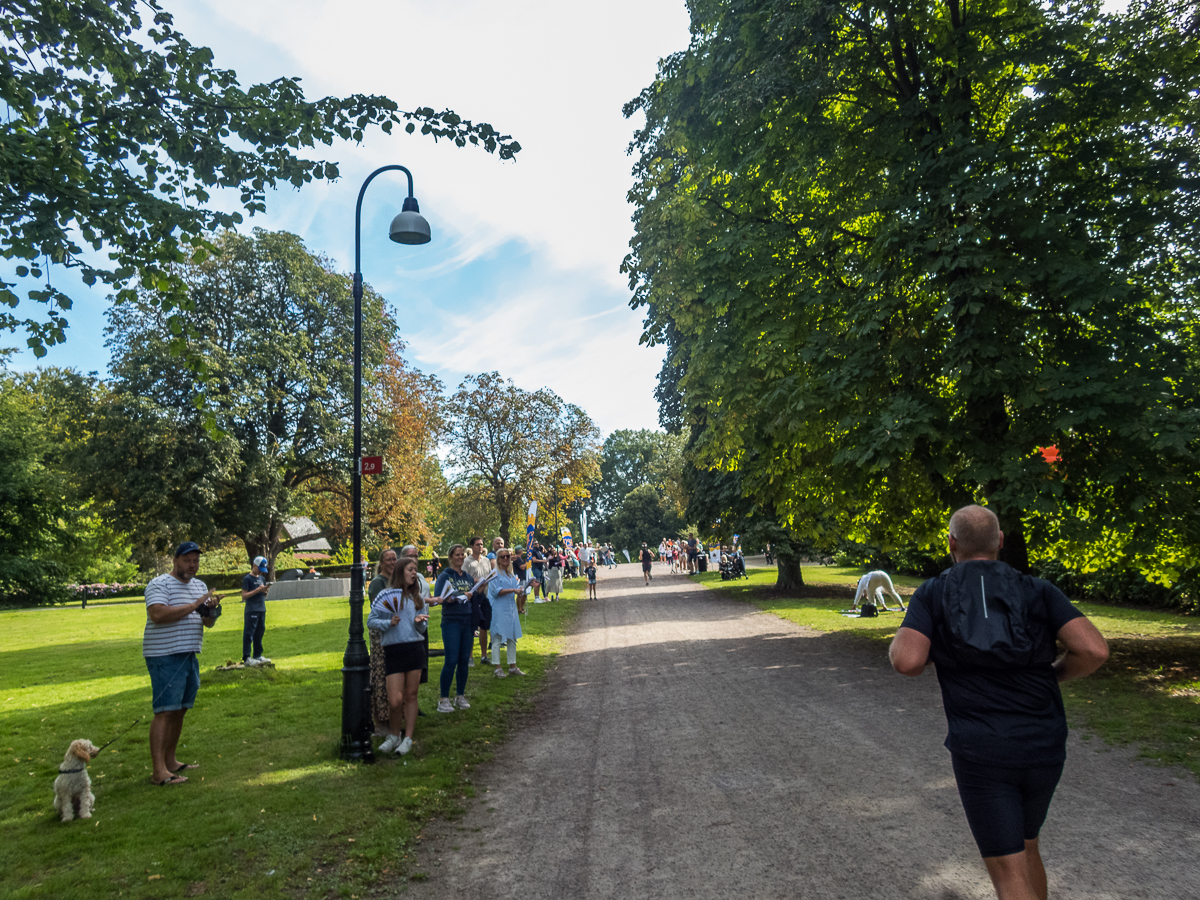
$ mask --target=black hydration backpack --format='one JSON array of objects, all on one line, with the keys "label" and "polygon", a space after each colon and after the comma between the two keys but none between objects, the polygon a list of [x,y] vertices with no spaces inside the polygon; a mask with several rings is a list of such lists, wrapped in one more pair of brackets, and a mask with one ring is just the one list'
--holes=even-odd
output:
[{"label": "black hydration backpack", "polygon": [[1055,643],[1042,640],[1042,627],[1034,620],[1039,611],[1031,609],[1037,595],[1029,579],[1005,563],[981,560],[970,560],[956,565],[942,574],[941,625],[946,642],[955,662],[964,666],[996,668],[1017,668],[1052,662],[1055,655]]}]

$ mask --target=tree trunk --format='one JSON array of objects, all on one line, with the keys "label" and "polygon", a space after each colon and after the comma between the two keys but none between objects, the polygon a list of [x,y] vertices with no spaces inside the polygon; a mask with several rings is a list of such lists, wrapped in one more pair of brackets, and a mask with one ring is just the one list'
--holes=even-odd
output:
[{"label": "tree trunk", "polygon": [[261,532],[256,534],[242,537],[247,554],[247,572],[254,558],[260,556],[268,557],[269,565],[272,574],[274,569],[274,555],[267,535]]},{"label": "tree trunk", "polygon": [[999,560],[1005,562],[1020,572],[1028,574],[1029,570],[1028,550],[1024,534],[1022,519],[1019,514],[1000,514],[1001,529],[1004,535],[1003,545],[998,556]]},{"label": "tree trunk", "polygon": [[777,552],[777,577],[776,588],[785,591],[795,591],[801,589],[804,585],[800,560],[799,556],[784,555]]}]

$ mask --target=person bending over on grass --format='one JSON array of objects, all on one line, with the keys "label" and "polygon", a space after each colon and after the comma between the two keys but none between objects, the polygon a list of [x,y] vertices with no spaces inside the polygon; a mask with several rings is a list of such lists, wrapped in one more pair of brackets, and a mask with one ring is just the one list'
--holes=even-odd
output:
[{"label": "person bending over on grass", "polygon": [[[522,633],[517,606],[518,595],[523,594],[520,580],[513,573],[512,561],[513,551],[501,548],[497,553],[497,574],[487,585],[488,595],[492,605],[492,644],[491,651],[495,677],[502,678],[508,674],[519,675],[526,674],[516,666],[516,644]],[[502,645],[506,647],[509,670],[506,674],[500,663],[500,649]]]},{"label": "person bending over on grass", "polygon": [[593,600],[597,599],[596,591],[597,573],[595,562],[590,562],[585,570],[588,583],[588,597]]},{"label": "person bending over on grass", "polygon": [[[949,730],[946,742],[967,820],[999,900],[1047,900],[1047,881],[1039,849],[1039,833],[1064,766],[1067,724],[1058,683],[1092,673],[1108,658],[1107,644],[1098,630],[1050,583],[1020,573],[996,559],[1004,539],[995,514],[981,506],[969,506],[956,511],[950,520],[948,546],[956,565],[921,585],[911,599],[906,616],[888,652],[894,668],[903,675],[918,676],[930,662],[935,664]],[[1063,644],[1067,652],[1056,660],[1056,639]]]},{"label": "person bending over on grass", "polygon": [[394,567],[388,588],[379,592],[372,604],[367,624],[369,628],[381,631],[381,643],[384,653],[386,682],[390,712],[390,733],[378,749],[381,754],[394,752],[400,755],[407,754],[411,748],[417,715],[417,695],[426,658],[424,637],[429,616],[417,579],[417,559],[405,558]]},{"label": "person bending over on grass", "polygon": [[[375,629],[368,628],[370,647],[370,660],[369,679],[371,700],[370,706],[376,734],[385,735],[389,733],[390,719],[390,706],[388,702],[383,648],[381,642],[381,632]],[[387,588],[398,559],[398,553],[394,548],[384,549],[377,564],[377,573],[368,586],[368,599],[372,604],[381,591]]]},{"label": "person bending over on grass", "polygon": [[[453,592],[442,603],[441,626],[444,650],[444,659],[440,677],[440,696],[438,712],[451,714],[455,707],[467,710],[470,706],[464,694],[469,672],[469,663],[472,651],[474,627],[471,596],[477,580],[464,569],[465,551],[464,545],[455,543],[450,549],[448,566],[438,575],[434,589],[435,596],[442,598],[448,585]],[[453,704],[449,698],[449,690],[457,672],[457,693]]]},{"label": "person bending over on grass", "polygon": [[178,762],[176,752],[186,711],[193,706],[200,682],[197,656],[202,650],[204,628],[212,628],[220,612],[220,598],[195,576],[199,566],[200,546],[189,540],[179,545],[175,552],[172,571],[151,580],[144,591],[147,616],[143,640],[143,655],[151,678],[153,718],[149,731],[153,783],[161,786],[182,784],[189,780],[179,772],[199,766]]}]

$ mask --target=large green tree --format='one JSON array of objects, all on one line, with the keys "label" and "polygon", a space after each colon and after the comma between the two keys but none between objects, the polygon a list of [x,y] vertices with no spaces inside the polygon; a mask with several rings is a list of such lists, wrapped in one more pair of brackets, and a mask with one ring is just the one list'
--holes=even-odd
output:
[{"label": "large green tree", "polygon": [[[248,557],[263,554],[269,559],[306,537],[286,538],[282,523],[312,505],[311,491],[338,480],[352,454],[350,426],[353,394],[353,301],[349,276],[334,272],[331,261],[309,252],[295,235],[257,230],[249,237],[226,231],[213,239],[220,252],[204,261],[184,264],[174,273],[187,288],[197,357],[203,360],[209,377],[201,386],[172,350],[166,314],[151,295],[110,310],[111,398],[100,411],[94,437],[90,487],[116,525],[162,550],[184,536],[203,541],[231,533],[243,540]],[[364,295],[364,372],[371,383],[395,333],[380,296],[368,288]],[[205,415],[215,417],[217,429],[206,428]]]},{"label": "large green tree", "polygon": [[[178,352],[189,352],[188,286],[180,278],[180,263],[202,260],[212,248],[206,235],[242,222],[242,214],[210,206],[215,190],[233,190],[248,215],[265,210],[266,191],[283,182],[298,187],[311,180],[338,178],[338,165],[304,155],[308,150],[340,140],[361,141],[369,127],[389,132],[397,125],[463,146],[470,142],[510,159],[521,147],[485,123],[475,124],[452,112],[421,108],[404,112],[388,97],[361,94],[308,100],[295,77],[242,87],[234,71],[217,67],[211,50],[191,44],[174,26],[172,16],[155,0],[5,0],[0,18],[0,101],[7,112],[0,124],[0,258],[17,261],[17,282],[0,283],[0,302],[14,310],[42,303],[45,313],[0,312],[0,330],[24,329],[35,355],[64,340],[71,298],[50,281],[50,265],[78,268],[84,283],[110,285],[118,302],[154,303]],[[22,299],[13,288],[33,281]]]},{"label": "large green tree", "polygon": [[667,498],[679,513],[686,504],[681,485],[682,459],[684,440],[681,436],[648,429],[634,430],[622,429],[611,432],[600,449],[599,480],[590,487],[597,524],[611,517],[629,492],[644,484],[652,485],[661,497]]},{"label": "large green tree", "polygon": [[642,484],[632,490],[624,497],[612,516],[612,531],[608,540],[619,550],[629,550],[631,557],[636,558],[643,542],[656,551],[663,538],[677,537],[684,523],[669,500],[664,500],[652,485]]},{"label": "large green tree", "polygon": [[[693,3],[692,45],[662,63],[658,80],[627,108],[646,113],[646,127],[637,134],[636,233],[626,265],[637,304],[647,309],[646,339],[670,349],[659,387],[678,400],[666,425],[690,430],[693,463],[736,475],[743,493],[801,538],[829,528],[891,539],[926,538],[951,506],[984,498],[1001,516],[1008,560],[1024,567],[1031,522],[1042,541],[1123,533],[1121,552],[1136,554],[1166,542],[1197,547],[1196,305],[1198,248],[1196,97],[1200,88],[1200,43],[1190,4],[1150,1],[1110,16],[1091,3],[981,2],[824,3],[813,0]],[[1038,450],[1049,444],[1059,449],[1053,466]]]},{"label": "large green tree", "polygon": [[[541,521],[553,521],[554,509],[547,510],[556,495],[562,506],[586,493],[584,486],[596,480],[599,431],[583,409],[565,402],[547,387],[531,392],[520,389],[495,371],[465,378],[446,407],[447,464],[452,472],[460,503],[473,497],[492,503],[498,517],[500,534],[510,546],[514,524],[520,521],[527,501],[538,500]],[[562,486],[563,477],[571,479],[570,486]]]}]

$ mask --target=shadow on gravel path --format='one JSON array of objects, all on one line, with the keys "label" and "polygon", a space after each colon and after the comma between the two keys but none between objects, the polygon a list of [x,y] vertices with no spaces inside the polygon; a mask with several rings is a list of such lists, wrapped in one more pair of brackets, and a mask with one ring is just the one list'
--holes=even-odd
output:
[{"label": "shadow on gravel path", "polygon": [[[813,632],[691,584],[686,577],[660,575],[646,588],[633,565],[602,574],[599,602],[584,604],[571,637],[533,711],[515,724],[511,739],[476,776],[478,792],[462,819],[430,825],[420,851],[419,881],[406,886],[407,897],[554,900],[562,898],[924,898],[948,900],[994,896],[961,813],[946,750],[941,745],[945,724],[935,677],[908,680],[893,673],[879,647],[847,636]],[[1194,898],[1196,861],[1200,856],[1200,786],[1170,770],[1147,767],[1123,752],[1098,752],[1074,734],[1062,784],[1042,837],[1053,898]]]}]

